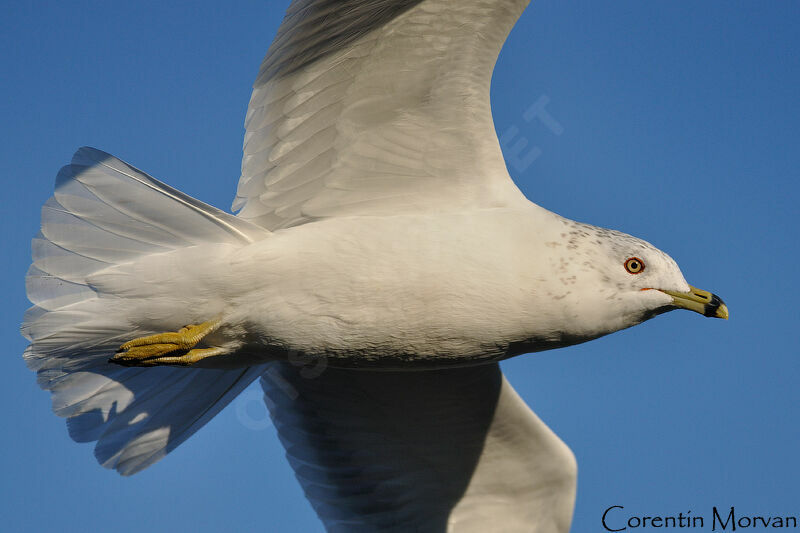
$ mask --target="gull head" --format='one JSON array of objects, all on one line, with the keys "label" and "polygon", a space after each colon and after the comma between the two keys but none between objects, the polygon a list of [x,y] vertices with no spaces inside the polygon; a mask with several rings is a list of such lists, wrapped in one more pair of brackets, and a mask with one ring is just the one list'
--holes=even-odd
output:
[{"label": "gull head", "polygon": [[559,247],[563,251],[550,260],[550,268],[555,269],[554,278],[563,288],[550,293],[551,298],[562,301],[559,307],[568,326],[566,333],[581,340],[587,340],[638,324],[659,314],[676,309],[686,309],[710,317],[728,319],[728,308],[719,297],[709,292],[689,285],[677,264],[670,256],[646,241],[621,232],[574,222],[563,219],[567,228],[560,233]]}]

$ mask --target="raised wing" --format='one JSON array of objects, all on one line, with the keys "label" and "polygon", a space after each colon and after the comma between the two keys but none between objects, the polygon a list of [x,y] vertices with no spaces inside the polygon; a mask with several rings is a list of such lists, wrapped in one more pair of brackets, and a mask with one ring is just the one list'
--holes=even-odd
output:
[{"label": "raised wing", "polygon": [[383,372],[327,370],[312,380],[302,376],[308,371],[283,363],[274,363],[261,379],[267,403],[290,462],[311,503],[329,532],[387,531],[406,532],[483,532],[487,531],[559,533],[568,531],[575,497],[575,461],[570,451],[521,400],[495,364],[469,368],[419,372]]},{"label": "raised wing", "polygon": [[330,216],[460,210],[464,208],[505,206],[524,200],[507,173],[491,116],[489,87],[493,68],[502,44],[529,0],[294,0],[262,64],[248,108],[242,173],[233,207],[243,217],[272,230]]}]

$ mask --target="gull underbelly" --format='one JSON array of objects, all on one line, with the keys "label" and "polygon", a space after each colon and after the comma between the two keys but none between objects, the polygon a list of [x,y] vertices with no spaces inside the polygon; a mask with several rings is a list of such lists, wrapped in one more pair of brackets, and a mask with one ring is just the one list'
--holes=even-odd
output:
[{"label": "gull underbelly", "polygon": [[[198,366],[227,368],[299,356],[323,358],[332,366],[346,368],[405,368],[464,366],[587,340],[605,332],[570,332],[562,324],[569,319],[549,304],[569,296],[571,261],[555,260],[553,254],[530,255],[520,243],[540,240],[543,244],[564,226],[558,217],[543,210],[493,209],[436,216],[348,217],[276,232],[267,238],[244,246],[213,244],[157,254],[95,274],[91,283],[106,293],[130,298],[134,306],[126,312],[144,330],[165,322],[175,328],[215,320],[212,330],[202,340],[203,349],[219,348],[227,355],[202,361]],[[552,232],[542,231],[541,218],[551,219]],[[564,279],[553,281],[550,271],[560,271]],[[565,258],[580,256],[565,250]]]},{"label": "gull underbelly", "polygon": [[[231,260],[233,272],[241,272],[240,279],[259,279],[256,290],[251,289],[235,304],[240,316],[232,315],[230,321],[247,323],[248,334],[256,337],[255,343],[326,358],[335,366],[356,367],[416,365],[460,365],[506,357],[518,344],[531,337],[531,325],[525,305],[530,298],[532,276],[519,266],[513,231],[504,239],[491,238],[486,230],[474,231],[488,219],[495,217],[507,223],[524,214],[497,210],[484,213],[471,213],[439,217],[359,217],[294,229],[247,248]],[[252,265],[261,265],[262,273],[252,272]]]}]

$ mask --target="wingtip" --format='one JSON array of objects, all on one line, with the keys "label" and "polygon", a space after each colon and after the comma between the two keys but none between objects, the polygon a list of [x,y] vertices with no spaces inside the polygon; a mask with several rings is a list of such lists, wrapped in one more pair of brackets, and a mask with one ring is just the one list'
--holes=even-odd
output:
[{"label": "wingtip", "polygon": [[90,166],[99,163],[108,159],[112,159],[115,157],[104,151],[88,146],[82,146],[76,150],[71,159],[71,165]]}]

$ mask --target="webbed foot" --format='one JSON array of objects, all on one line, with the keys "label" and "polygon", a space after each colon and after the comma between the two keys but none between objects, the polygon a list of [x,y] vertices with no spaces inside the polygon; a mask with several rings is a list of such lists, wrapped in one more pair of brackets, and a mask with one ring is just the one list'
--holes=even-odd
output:
[{"label": "webbed foot", "polygon": [[134,339],[123,344],[109,361],[124,366],[159,366],[163,365],[182,366],[190,366],[206,358],[221,355],[228,351],[223,348],[216,347],[206,348],[194,348],[198,343],[220,325],[221,320],[218,319],[195,325],[188,325],[175,332],[167,332]]}]

